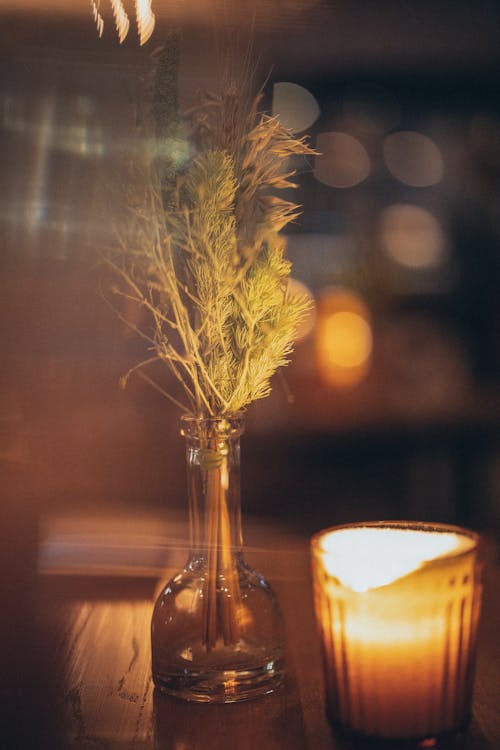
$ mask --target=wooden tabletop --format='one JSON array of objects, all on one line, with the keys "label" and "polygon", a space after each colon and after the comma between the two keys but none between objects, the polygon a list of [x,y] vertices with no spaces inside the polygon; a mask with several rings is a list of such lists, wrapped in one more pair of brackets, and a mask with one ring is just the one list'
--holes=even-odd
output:
[{"label": "wooden tabletop", "polygon": [[[151,571],[142,575],[96,575],[52,572],[42,578],[40,603],[46,647],[53,657],[51,674],[56,685],[54,707],[63,747],[69,749],[104,748],[108,750],[220,750],[339,750],[341,744],[333,737],[325,715],[320,655],[313,616],[309,567],[309,540],[305,536],[259,522],[246,522],[247,561],[267,576],[277,593],[285,616],[287,643],[287,677],[285,686],[273,695],[239,704],[213,705],[188,703],[156,694],[151,680],[149,626],[154,599],[161,582]],[[488,566],[474,699],[474,719],[465,744],[466,750],[499,750],[500,741],[500,570],[493,562]],[[182,545],[170,545],[162,578],[166,580],[184,563]]]}]

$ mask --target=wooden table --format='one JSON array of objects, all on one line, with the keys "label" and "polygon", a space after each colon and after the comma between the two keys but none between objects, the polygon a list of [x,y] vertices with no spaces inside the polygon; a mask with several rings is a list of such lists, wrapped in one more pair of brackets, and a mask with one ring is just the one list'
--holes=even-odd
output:
[{"label": "wooden table", "polygon": [[[287,678],[285,686],[276,694],[245,703],[225,705],[199,705],[167,698],[156,693],[151,680],[149,624],[155,593],[161,583],[153,576],[47,576],[42,579],[41,598],[46,647],[54,657],[52,674],[56,683],[55,712],[59,718],[59,731],[64,733],[62,747],[71,749],[103,748],[110,750],[226,750],[338,750],[342,745],[332,736],[325,714],[320,656],[313,617],[309,568],[308,538],[280,527],[246,521],[247,561],[265,573],[277,592],[284,612],[287,631]],[[483,620],[479,647],[473,721],[465,746],[469,750],[499,750],[500,741],[500,569],[492,562],[487,575]],[[165,580],[183,561],[183,552],[178,547],[169,557],[169,569],[164,571]]]}]

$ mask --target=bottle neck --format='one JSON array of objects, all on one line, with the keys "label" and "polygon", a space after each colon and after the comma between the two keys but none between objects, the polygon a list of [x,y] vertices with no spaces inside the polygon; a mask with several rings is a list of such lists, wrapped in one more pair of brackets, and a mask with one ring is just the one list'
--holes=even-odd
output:
[{"label": "bottle neck", "polygon": [[225,419],[221,418],[199,419],[184,416],[181,431],[186,440],[186,457],[190,526],[190,543],[192,556],[217,559],[217,566],[223,568],[228,564],[230,557],[242,550],[240,479],[240,436],[243,430],[242,418]]}]

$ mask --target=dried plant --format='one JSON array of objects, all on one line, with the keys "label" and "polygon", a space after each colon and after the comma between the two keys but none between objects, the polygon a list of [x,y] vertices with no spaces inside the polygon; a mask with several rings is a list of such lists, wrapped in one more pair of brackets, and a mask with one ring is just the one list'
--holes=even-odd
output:
[{"label": "dried plant", "polygon": [[[203,582],[205,608],[201,638],[208,652],[219,642],[234,644],[238,639],[239,580],[230,548],[230,525],[227,496],[229,419],[255,400],[269,395],[272,374],[287,362],[298,326],[309,307],[307,298],[289,293],[290,264],[285,257],[285,242],[279,231],[298,216],[298,206],[275,195],[275,190],[294,187],[287,165],[290,158],[314,153],[303,139],[296,139],[276,119],[259,112],[261,96],[250,99],[233,83],[226,81],[221,95],[203,94],[197,105],[185,114],[184,125],[195,150],[187,160],[174,83],[178,48],[175,38],[168,41],[158,60],[153,99],[157,143],[143,176],[144,194],[133,201],[132,219],[122,234],[120,252],[108,260],[122,281],[115,291],[147,312],[151,324],[149,328],[134,326],[151,350],[151,356],[124,375],[124,384],[135,370],[191,416],[223,418],[215,432],[201,419],[196,461],[202,473],[206,505],[207,572]],[[178,381],[184,396],[178,399],[145,374],[143,368],[158,359],[168,367]]]},{"label": "dried plant", "polygon": [[[185,116],[186,127],[197,152],[183,167],[176,158],[181,141],[179,120],[175,115],[176,98],[163,80],[163,96],[156,99],[155,108],[160,150],[152,161],[143,201],[134,208],[133,226],[122,236],[122,253],[110,261],[119,272],[123,283],[117,291],[150,313],[152,328],[138,331],[151,347],[152,357],[132,369],[125,377],[157,359],[166,364],[185,392],[182,401],[167,393],[185,412],[197,416],[231,416],[255,400],[269,395],[271,378],[276,369],[287,363],[296,330],[308,307],[307,299],[289,292],[290,263],[285,259],[285,243],[279,232],[299,214],[297,205],[275,195],[274,190],[294,187],[287,166],[290,157],[314,153],[303,138],[297,139],[274,118],[259,112],[260,95],[248,104],[232,83],[219,95],[205,94]],[[171,76],[172,64],[160,59],[159,70]],[[162,75],[155,89],[161,91]]]}]

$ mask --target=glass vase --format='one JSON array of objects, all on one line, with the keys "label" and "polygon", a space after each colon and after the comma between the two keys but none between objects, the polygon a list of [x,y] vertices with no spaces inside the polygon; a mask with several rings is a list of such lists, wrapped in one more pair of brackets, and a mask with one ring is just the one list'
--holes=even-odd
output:
[{"label": "glass vase", "polygon": [[272,692],[283,679],[283,621],[275,595],[264,577],[246,564],[242,549],[240,485],[240,439],[243,429],[243,418],[206,418],[182,417],[181,434],[185,437],[190,529],[190,552],[185,568],[167,583],[156,602],[152,618],[152,670],[154,683],[160,691],[188,700],[200,702],[237,702]]}]

